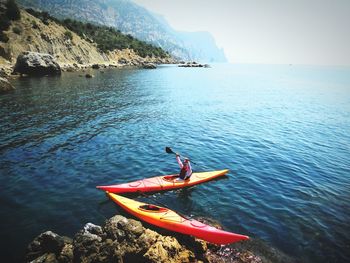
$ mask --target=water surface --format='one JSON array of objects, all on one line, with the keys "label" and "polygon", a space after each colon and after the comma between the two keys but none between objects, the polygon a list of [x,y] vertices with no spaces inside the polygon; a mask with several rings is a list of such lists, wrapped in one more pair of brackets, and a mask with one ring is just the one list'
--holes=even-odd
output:
[{"label": "water surface", "polygon": [[305,262],[345,262],[350,260],[350,167],[350,68],[336,67],[231,65],[213,65],[211,69],[164,66],[154,70],[131,69],[96,71],[93,79],[80,78],[78,73],[66,73],[58,78],[24,78],[13,81],[18,90],[0,97],[1,117],[0,146],[0,205],[1,256],[8,261],[18,260],[30,240],[43,231],[51,230],[59,234],[71,236],[87,222],[101,224],[118,211],[102,192],[95,189],[96,185],[118,183],[161,174],[169,174],[179,171],[174,156],[164,153],[164,147],[169,146],[195,160],[194,171],[202,171],[227,168],[231,170],[226,178],[187,189],[155,194],[153,198],[182,213],[196,217],[210,217],[217,220],[228,230],[260,238],[288,254]]}]

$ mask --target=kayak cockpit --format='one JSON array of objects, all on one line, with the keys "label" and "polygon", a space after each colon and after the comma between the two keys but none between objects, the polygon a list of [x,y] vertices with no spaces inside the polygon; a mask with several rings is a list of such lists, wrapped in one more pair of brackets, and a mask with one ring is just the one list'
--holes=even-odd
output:
[{"label": "kayak cockpit", "polygon": [[178,183],[182,183],[187,182],[191,179],[189,178],[185,180],[181,180],[179,179],[179,175],[169,175],[167,176],[163,176],[162,178],[164,181]]},{"label": "kayak cockpit", "polygon": [[166,208],[161,207],[149,204],[144,204],[146,205],[142,205],[137,209],[148,212],[159,213],[168,211],[168,209]]},{"label": "kayak cockpit", "polygon": [[179,178],[179,175],[166,175],[168,176],[163,176],[162,179],[169,182],[172,182],[178,178]]}]

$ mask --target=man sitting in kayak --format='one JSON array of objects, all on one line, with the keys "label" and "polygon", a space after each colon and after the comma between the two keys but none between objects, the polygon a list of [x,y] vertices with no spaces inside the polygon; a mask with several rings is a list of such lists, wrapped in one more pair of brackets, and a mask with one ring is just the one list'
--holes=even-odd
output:
[{"label": "man sitting in kayak", "polygon": [[190,160],[188,158],[184,158],[183,164],[180,158],[180,155],[176,153],[176,159],[181,169],[179,174],[179,178],[176,180],[187,180],[191,177],[192,173],[192,169],[191,167]]}]

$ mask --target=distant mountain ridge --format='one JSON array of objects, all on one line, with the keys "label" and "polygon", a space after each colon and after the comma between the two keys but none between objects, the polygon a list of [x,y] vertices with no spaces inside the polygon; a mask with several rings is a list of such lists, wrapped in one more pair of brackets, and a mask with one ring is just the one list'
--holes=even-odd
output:
[{"label": "distant mountain ridge", "polygon": [[224,52],[216,46],[215,41],[209,32],[178,32],[171,28],[167,22],[163,18],[128,0],[17,0],[18,3],[25,7],[29,7],[45,11],[54,16],[61,18],[71,18],[84,21],[88,21],[99,24],[115,27],[123,33],[131,35],[141,40],[149,42],[166,50],[175,57],[185,60],[196,60],[206,62],[227,62]]},{"label": "distant mountain ridge", "polygon": [[179,37],[183,40],[185,44],[185,48],[199,61],[214,62],[227,62],[227,60],[223,49],[219,49],[216,45],[215,40],[212,35],[208,32],[201,31],[203,32],[178,32]]}]

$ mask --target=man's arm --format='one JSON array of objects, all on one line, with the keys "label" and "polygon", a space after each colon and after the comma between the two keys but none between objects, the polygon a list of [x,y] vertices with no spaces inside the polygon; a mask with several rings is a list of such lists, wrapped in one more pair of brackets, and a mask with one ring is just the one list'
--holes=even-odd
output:
[{"label": "man's arm", "polygon": [[178,163],[180,168],[182,169],[183,167],[183,163],[182,163],[179,155],[176,155],[176,159]]}]

